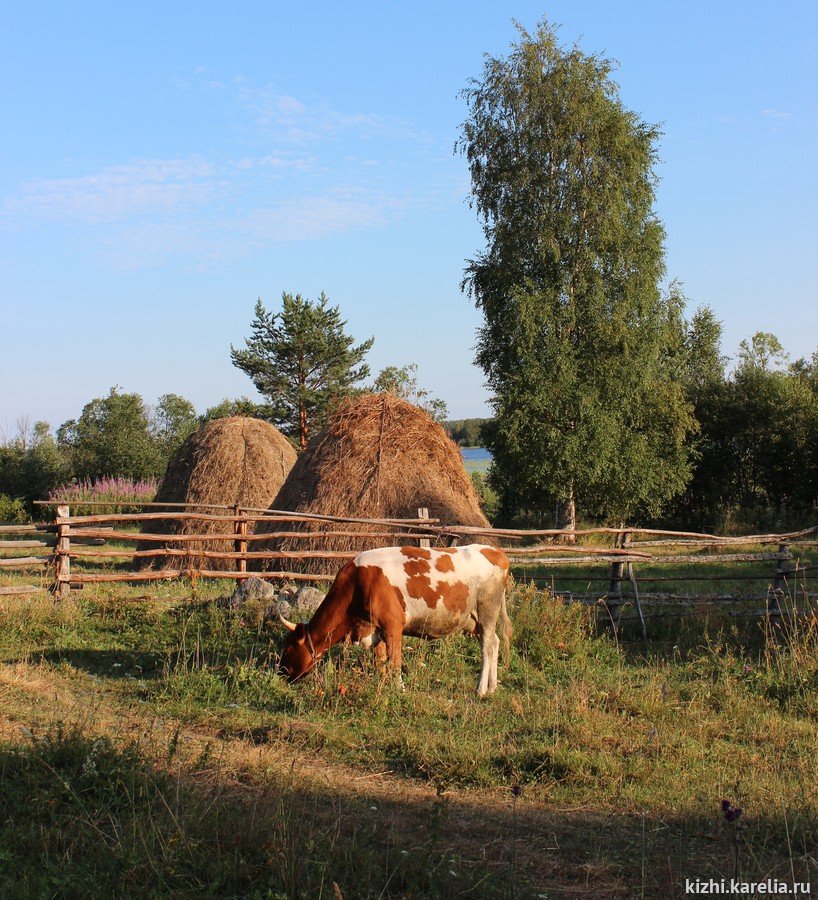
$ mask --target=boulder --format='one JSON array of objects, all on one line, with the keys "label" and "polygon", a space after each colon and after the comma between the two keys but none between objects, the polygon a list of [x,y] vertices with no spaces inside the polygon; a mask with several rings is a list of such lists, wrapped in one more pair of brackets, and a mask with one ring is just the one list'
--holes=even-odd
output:
[{"label": "boulder", "polygon": [[326,595],[318,589],[313,587],[304,585],[297,589],[290,600],[293,607],[300,616],[309,618],[323,601]]},{"label": "boulder", "polygon": [[250,600],[266,602],[272,602],[277,596],[276,589],[268,582],[260,578],[253,576],[242,581],[232,596],[229,604],[234,608],[238,608]]}]

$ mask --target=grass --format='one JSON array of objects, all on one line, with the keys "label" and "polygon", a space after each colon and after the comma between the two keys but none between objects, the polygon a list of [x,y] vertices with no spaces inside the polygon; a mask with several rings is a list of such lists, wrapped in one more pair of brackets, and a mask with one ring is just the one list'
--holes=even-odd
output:
[{"label": "grass", "polygon": [[[691,555],[689,551],[677,547],[673,549],[651,548],[651,552],[660,557],[665,556],[665,561],[635,562],[633,568],[637,589],[648,614],[658,616],[667,615],[677,627],[673,607],[725,605],[736,613],[762,610],[775,582],[776,560],[766,560],[721,562],[716,559],[701,562],[675,561],[672,554]],[[517,575],[520,580],[534,583],[554,594],[574,597],[589,602],[606,596],[610,582],[610,564],[602,563],[595,565],[589,564],[540,566],[530,565],[518,568]],[[791,544],[792,557],[786,602],[791,607],[804,607],[809,597],[813,571],[803,567],[818,561],[814,543]],[[739,549],[728,547],[710,547],[694,551],[692,555],[715,557],[738,553],[773,553],[778,548],[768,545],[742,545]],[[633,604],[633,589],[625,573],[621,586],[624,602]],[[602,545],[598,536],[594,536],[593,545]]]},{"label": "grass", "polygon": [[485,475],[487,474],[491,463],[491,459],[464,459],[463,463],[466,471],[469,475],[476,472]]},{"label": "grass", "polygon": [[[209,781],[204,790],[194,777],[211,761],[206,753],[192,764],[192,772],[181,778],[173,769],[178,743],[171,740],[162,759],[140,744],[88,736],[82,729],[58,727],[44,736],[0,750],[4,786],[0,799],[4,822],[0,829],[5,849],[0,857],[0,888],[4,897],[198,896],[213,897],[268,897],[333,896],[333,885],[364,878],[378,884],[388,877],[368,836],[362,835],[340,848],[337,819],[321,798],[306,796],[291,779],[253,781],[238,791],[229,778]],[[397,883],[428,885],[435,897],[435,876],[416,870]],[[434,867],[440,864],[431,852],[424,861]]]},{"label": "grass", "polygon": [[[373,672],[369,653],[337,646],[314,676],[289,686],[274,673],[283,634],[232,612],[222,600],[232,582],[200,585],[198,598],[144,598],[144,588],[89,588],[57,605],[46,595],[5,599],[0,606],[0,738],[2,825],[0,897],[76,896],[363,897],[681,896],[685,878],[818,880],[818,786],[814,777],[818,738],[818,624],[813,614],[773,625],[737,622],[714,613],[691,620],[668,641],[628,643],[598,633],[587,609],[520,585],[513,596],[514,640],[497,695],[481,703],[472,699],[480,664],[477,643],[464,637],[436,643],[405,641],[405,689]],[[728,822],[721,800],[743,813]]]}]

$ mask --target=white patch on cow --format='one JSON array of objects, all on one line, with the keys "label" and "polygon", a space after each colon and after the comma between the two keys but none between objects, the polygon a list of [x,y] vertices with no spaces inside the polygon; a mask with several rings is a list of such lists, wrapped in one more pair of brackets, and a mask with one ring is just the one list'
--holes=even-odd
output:
[{"label": "white patch on cow", "polygon": [[[376,567],[382,571],[391,585],[400,591],[405,607],[403,634],[417,637],[438,638],[457,632],[479,633],[483,664],[477,693],[482,695],[496,688],[499,647],[496,627],[505,586],[507,573],[505,569],[492,563],[482,551],[494,549],[478,545],[468,545],[451,551],[431,550],[427,554],[407,555],[394,547],[364,551],[355,558],[355,566]],[[411,596],[425,589],[431,590],[432,595],[445,594],[447,587],[457,591],[457,600],[464,608],[455,615],[438,596],[436,605],[431,606],[423,596]],[[420,579],[412,590],[412,577]],[[442,560],[442,571],[437,565]]]}]

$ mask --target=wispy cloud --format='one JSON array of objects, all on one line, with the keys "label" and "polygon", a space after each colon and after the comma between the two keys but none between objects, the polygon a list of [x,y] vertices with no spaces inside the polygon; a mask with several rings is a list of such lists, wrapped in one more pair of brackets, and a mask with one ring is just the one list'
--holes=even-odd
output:
[{"label": "wispy cloud", "polygon": [[430,137],[415,126],[395,116],[356,111],[352,112],[335,109],[319,98],[300,98],[279,91],[271,85],[259,86],[243,83],[238,86],[237,100],[248,112],[258,130],[269,138],[295,147],[337,140],[341,137],[354,142],[377,140],[382,141],[429,141]]},{"label": "wispy cloud", "polygon": [[212,195],[214,187],[214,167],[200,159],[183,160],[147,160],[107,167],[97,173],[74,178],[36,179],[23,184],[18,193],[7,201],[4,207],[5,216],[57,221],[72,221],[85,224],[105,224],[147,214],[153,214],[201,204]]},{"label": "wispy cloud", "polygon": [[[265,87],[256,89],[241,81],[228,85],[219,81],[218,91],[234,94],[230,113],[239,124],[224,132],[228,138],[216,148],[184,158],[131,160],[74,177],[30,179],[0,205],[0,215],[8,226],[25,228],[54,222],[84,226],[83,243],[90,250],[96,248],[118,267],[139,268],[182,256],[192,265],[212,265],[269,244],[322,239],[356,230],[380,228],[404,215],[408,209],[450,202],[451,186],[441,174],[436,142],[404,122],[388,116],[335,110],[321,100],[300,98]],[[205,91],[216,90],[212,84],[199,83]]]},{"label": "wispy cloud", "polygon": [[271,242],[277,243],[321,239],[354,231],[380,227],[403,212],[405,205],[397,198],[365,194],[356,195],[352,192],[346,195],[303,197],[283,201],[266,207],[253,210],[243,224],[250,240],[259,245]]},{"label": "wispy cloud", "polygon": [[762,114],[765,118],[777,121],[786,121],[793,118],[791,113],[784,111],[771,108],[762,109]]}]

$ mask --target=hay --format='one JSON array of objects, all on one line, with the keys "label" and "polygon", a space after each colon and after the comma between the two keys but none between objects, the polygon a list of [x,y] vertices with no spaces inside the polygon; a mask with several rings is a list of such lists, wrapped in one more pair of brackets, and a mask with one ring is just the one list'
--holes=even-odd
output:
[{"label": "hay", "polygon": [[[192,507],[202,504],[246,507],[263,509],[268,507],[296,462],[297,454],[289,442],[275,427],[259,419],[236,416],[207,422],[185,440],[171,460],[157,491],[155,503],[185,503]],[[144,532],[175,534],[214,534],[229,531],[229,523],[166,520],[149,522],[143,528]],[[141,560],[142,568],[178,568],[192,565],[198,569],[235,570],[235,561],[211,559],[194,555],[189,558],[157,556]],[[233,551],[233,546],[227,541],[205,541],[186,544],[168,542],[167,547],[215,552]],[[159,544],[143,540],[136,550],[155,549]],[[220,514],[220,510],[198,510]]]},{"label": "hay", "polygon": [[[366,395],[346,401],[301,454],[271,507],[276,510],[344,517],[374,519],[417,518],[419,508],[428,508],[429,516],[448,526],[463,525],[490,528],[456,446],[440,425],[421,409],[388,393]],[[355,551],[397,543],[389,534],[373,538],[356,535],[317,539],[299,538],[272,539],[257,549],[297,551],[310,550]],[[327,574],[338,570],[339,562],[318,560],[299,564],[298,571]],[[334,525],[335,529],[350,532],[373,531],[373,526],[360,524]],[[289,530],[310,531],[327,530],[326,524],[302,523]],[[398,526],[375,529],[392,533],[406,532]],[[399,543],[418,543],[402,538]]]}]

